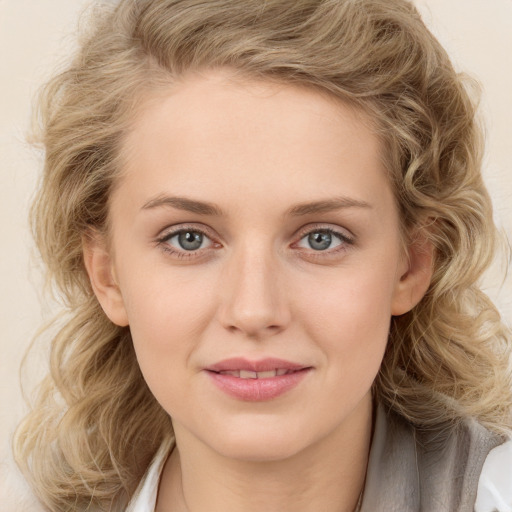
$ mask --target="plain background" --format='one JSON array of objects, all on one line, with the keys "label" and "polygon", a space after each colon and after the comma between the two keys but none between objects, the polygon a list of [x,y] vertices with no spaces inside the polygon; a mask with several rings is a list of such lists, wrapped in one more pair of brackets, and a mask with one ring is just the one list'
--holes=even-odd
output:
[{"label": "plain background", "polygon": [[[19,383],[19,367],[24,352],[42,321],[50,317],[52,308],[43,300],[40,290],[41,280],[27,223],[28,207],[38,179],[41,155],[27,144],[25,138],[28,131],[31,107],[35,91],[72,50],[79,16],[90,0],[0,0],[0,212],[1,246],[0,289],[0,454],[7,457],[11,435],[24,410]],[[482,111],[487,129],[487,149],[484,167],[484,176],[494,201],[496,222],[512,241],[512,131],[510,127],[512,115],[512,0],[416,0],[425,20],[452,57],[457,68],[478,78],[483,86]],[[512,268],[507,278],[503,278],[505,262],[495,264],[485,279],[483,287],[497,303],[507,323],[512,327]],[[39,373],[45,368],[46,360],[43,353],[29,371]]]}]

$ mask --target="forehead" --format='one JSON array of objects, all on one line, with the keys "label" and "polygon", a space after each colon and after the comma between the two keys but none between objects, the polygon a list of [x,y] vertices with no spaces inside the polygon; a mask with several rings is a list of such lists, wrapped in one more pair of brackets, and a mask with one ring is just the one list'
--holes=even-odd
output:
[{"label": "forehead", "polygon": [[[363,112],[328,95],[310,88],[260,81],[235,79],[224,71],[191,75],[145,99],[120,152],[124,162],[124,175],[121,182],[131,183],[139,199],[167,191],[187,196],[192,191],[207,201],[210,195],[236,194],[247,207],[250,197],[270,198],[275,191],[283,200],[299,202],[331,195],[335,184],[339,193],[352,195],[354,199],[367,200],[357,195],[390,194],[381,154],[382,146],[374,131],[371,119]],[[358,178],[366,177],[368,182],[357,184]]]}]

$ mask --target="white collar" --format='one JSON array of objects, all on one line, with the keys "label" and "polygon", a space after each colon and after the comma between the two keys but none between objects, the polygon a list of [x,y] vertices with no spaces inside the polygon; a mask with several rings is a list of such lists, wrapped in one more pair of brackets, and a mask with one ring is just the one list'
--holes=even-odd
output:
[{"label": "white collar", "polygon": [[174,439],[171,438],[162,444],[146,472],[132,498],[125,512],[154,512],[155,510],[160,478],[165,463],[170,453],[174,447]]}]

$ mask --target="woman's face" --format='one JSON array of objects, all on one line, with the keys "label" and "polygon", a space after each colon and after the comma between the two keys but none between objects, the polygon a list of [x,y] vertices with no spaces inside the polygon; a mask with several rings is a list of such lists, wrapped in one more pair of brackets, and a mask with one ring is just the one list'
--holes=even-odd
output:
[{"label": "woman's face", "polygon": [[383,167],[379,142],[363,115],[314,91],[294,87],[230,80],[225,72],[191,76],[162,96],[147,103],[124,142],[125,172],[111,199],[111,242],[107,257],[96,247],[88,267],[98,296],[111,320],[121,325],[129,324],[140,367],[153,394],[172,418],[176,429],[221,454],[248,459],[273,459],[289,456],[339,432],[368,398],[386,346],[391,315],[403,313],[417,301],[408,286],[409,262],[401,250],[399,222],[394,196]]}]

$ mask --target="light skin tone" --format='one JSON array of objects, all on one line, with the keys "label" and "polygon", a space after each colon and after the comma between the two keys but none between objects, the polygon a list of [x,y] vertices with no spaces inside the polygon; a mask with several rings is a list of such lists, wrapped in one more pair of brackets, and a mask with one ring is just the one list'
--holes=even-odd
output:
[{"label": "light skin tone", "polygon": [[[371,437],[372,415],[371,389],[385,350],[391,317],[409,311],[424,295],[431,277],[432,250],[419,240],[404,252],[397,207],[382,161],[380,143],[364,115],[318,92],[297,87],[231,79],[227,71],[213,71],[188,77],[147,103],[124,141],[125,171],[111,197],[110,214],[111,227],[109,243],[97,235],[89,238],[84,247],[86,265],[95,292],[106,314],[117,325],[129,325],[141,370],[153,394],[173,419],[177,445],[166,463],[160,485],[156,512],[255,511],[353,511],[363,487]],[[296,386],[275,398],[254,402],[230,396],[213,383],[205,367],[234,356],[253,361],[272,357],[294,362],[310,369]]]}]

